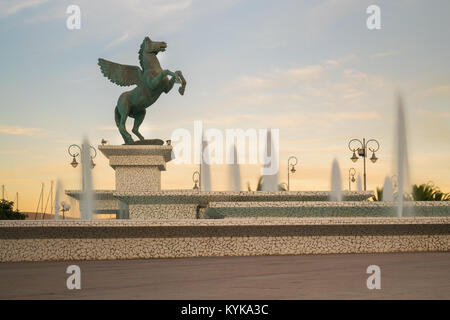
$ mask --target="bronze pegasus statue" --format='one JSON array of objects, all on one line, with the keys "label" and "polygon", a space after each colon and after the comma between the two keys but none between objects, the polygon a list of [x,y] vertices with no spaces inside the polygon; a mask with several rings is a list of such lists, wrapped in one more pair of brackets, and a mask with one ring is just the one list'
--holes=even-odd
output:
[{"label": "bronze pegasus statue", "polygon": [[139,133],[139,128],[145,118],[146,112],[146,108],[153,104],[158,99],[162,92],[167,94],[173,87],[175,83],[180,83],[179,92],[183,96],[186,83],[181,71],[177,71],[163,70],[157,58],[157,54],[166,50],[167,46],[166,42],[159,42],[153,41],[147,36],[140,46],[139,55],[139,60],[141,68],[137,66],[124,65],[116,63],[100,58],[98,61],[102,74],[112,82],[120,86],[126,86],[137,85],[134,89],[125,92],[120,95],[115,110],[115,118],[116,124],[126,144],[133,144],[134,142],[131,136],[127,131],[125,125],[127,117],[135,118],[132,132],[142,141],[146,139]]}]

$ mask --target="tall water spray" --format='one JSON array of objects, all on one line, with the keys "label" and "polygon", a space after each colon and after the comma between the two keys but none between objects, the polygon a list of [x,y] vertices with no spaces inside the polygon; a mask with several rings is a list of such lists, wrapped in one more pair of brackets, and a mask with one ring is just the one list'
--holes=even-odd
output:
[{"label": "tall water spray", "polygon": [[94,209],[94,199],[92,179],[91,165],[90,144],[86,138],[83,142],[81,150],[82,181],[82,195],[80,200],[80,204],[81,218],[84,220],[92,220]]},{"label": "tall water spray", "polygon": [[342,182],[340,168],[337,160],[335,159],[334,159],[332,164],[331,179],[331,184],[330,201],[342,201]]},{"label": "tall water spray", "polygon": [[57,220],[59,219],[60,208],[59,201],[61,196],[62,190],[62,184],[60,180],[57,180],[55,192],[54,212],[54,219]]},{"label": "tall water spray", "polygon": [[232,162],[228,167],[229,172],[228,177],[229,175],[229,190],[234,191],[241,191],[241,184],[240,167],[239,167],[237,150],[235,145],[233,145],[230,149],[230,153],[232,156]]},{"label": "tall water spray", "polygon": [[210,191],[212,190],[211,179],[211,172],[210,165],[209,150],[207,141],[202,138],[202,147],[201,149],[202,151],[200,171],[201,185],[201,191]]},{"label": "tall water spray", "polygon": [[357,190],[358,192],[362,192],[363,191],[362,184],[362,180],[360,175],[358,173],[357,180]]},{"label": "tall water spray", "polygon": [[394,195],[392,182],[390,178],[389,177],[385,177],[384,184],[383,183],[382,201],[389,202],[395,201],[394,200]]},{"label": "tall water spray", "polygon": [[71,217],[79,219],[81,218],[80,205],[79,201],[72,197],[70,197],[69,200],[69,205],[71,209],[70,212]]},{"label": "tall water spray", "polygon": [[278,144],[278,140],[273,138],[271,128],[267,132],[265,150],[264,155],[263,153],[264,162],[262,170],[262,174],[263,178],[262,183],[262,191],[278,191],[278,169],[279,165],[278,158],[279,147]]},{"label": "tall water spray", "polygon": [[399,94],[397,102],[396,144],[396,151],[397,187],[398,192],[397,197],[398,205],[397,210],[397,214],[400,218],[403,216],[404,193],[409,191],[410,182],[409,175],[409,167],[407,147],[406,128],[405,112],[401,96]]}]

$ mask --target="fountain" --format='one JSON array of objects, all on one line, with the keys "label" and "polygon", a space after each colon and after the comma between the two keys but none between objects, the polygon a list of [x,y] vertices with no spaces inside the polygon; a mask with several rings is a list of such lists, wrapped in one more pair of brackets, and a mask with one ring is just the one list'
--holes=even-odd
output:
[{"label": "fountain", "polygon": [[[107,159],[115,174],[115,188],[111,190],[96,190],[94,203],[89,142],[85,140],[81,149],[82,190],[67,190],[66,194],[80,201],[82,221],[0,221],[0,261],[87,260],[164,258],[210,256],[276,255],[424,251],[449,251],[450,202],[446,201],[435,203],[410,202],[407,207],[413,206],[416,216],[412,218],[395,218],[396,203],[367,201],[374,193],[362,191],[362,178],[358,175],[358,192],[342,191],[342,181],[338,161],[334,159],[331,172],[331,191],[278,191],[278,130],[265,131],[257,150],[264,152],[262,172],[264,192],[239,192],[239,166],[231,167],[234,191],[211,191],[210,152],[202,153],[201,168],[202,193],[195,190],[161,190],[161,173],[167,170],[167,163],[172,160],[172,146],[170,140],[153,139],[147,140],[137,130],[145,115],[139,101],[148,99],[153,92],[159,96],[162,85],[147,87],[135,70],[140,67],[126,66],[99,59],[102,74],[118,85],[138,85],[129,101],[119,100],[115,113],[120,132],[126,143],[122,145],[103,144],[97,147]],[[165,42],[153,42],[147,36],[140,48],[140,62],[160,76],[156,78],[172,85],[165,90],[170,90],[174,83],[181,83],[180,94],[184,94],[186,83],[181,73],[161,69],[154,52],[166,50]],[[404,112],[399,98],[396,133],[398,158],[397,165],[399,198],[398,215],[403,216],[403,192],[409,183]],[[136,117],[133,132],[140,140],[135,142],[118,120],[126,118],[131,110]],[[115,213],[117,217],[131,220],[103,221],[91,221],[94,211],[97,215]],[[385,200],[391,197],[387,181]],[[202,151],[206,147],[202,138]],[[173,123],[172,119],[166,119],[167,123]],[[124,108],[131,103],[133,108]]]},{"label": "fountain", "polygon": [[362,192],[363,191],[362,188],[362,180],[360,174],[358,174],[357,179],[357,190],[358,192]]},{"label": "fountain", "polygon": [[267,132],[265,150],[263,156],[263,160],[262,177],[263,175],[262,184],[262,191],[277,191],[278,189],[278,140],[273,141],[272,136],[272,131],[270,128]]},{"label": "fountain", "polygon": [[404,207],[404,193],[407,192],[406,187],[410,185],[409,174],[409,167],[407,151],[406,124],[405,113],[401,96],[399,94],[397,102],[396,144],[396,153],[397,185],[397,205],[397,216],[402,218]]},{"label": "fountain", "polygon": [[382,197],[382,201],[388,202],[392,202],[394,201],[393,186],[390,178],[388,177],[386,177],[384,181],[383,188]]},{"label": "fountain", "polygon": [[342,183],[341,174],[338,162],[335,158],[332,163],[331,180],[331,184],[330,201],[338,201],[338,202],[342,201]]},{"label": "fountain", "polygon": [[60,180],[58,178],[56,185],[55,195],[54,210],[54,218],[55,220],[59,220],[60,205],[59,204],[60,197],[63,190],[62,184]]},{"label": "fountain", "polygon": [[[202,141],[202,154],[200,170],[201,186],[201,191],[207,191],[207,192],[212,190],[211,179],[210,159],[209,156],[208,142],[203,138]],[[207,152],[204,151],[206,150]]]},{"label": "fountain", "polygon": [[81,150],[82,181],[82,195],[80,201],[80,206],[81,216],[82,220],[92,220],[94,209],[95,208],[93,191],[92,178],[91,166],[90,145],[87,139],[84,139]]},{"label": "fountain", "polygon": [[237,150],[235,145],[233,145],[230,149],[230,151],[233,156],[233,162],[228,166],[229,176],[229,190],[234,191],[241,191],[241,186],[240,167],[239,169]]}]

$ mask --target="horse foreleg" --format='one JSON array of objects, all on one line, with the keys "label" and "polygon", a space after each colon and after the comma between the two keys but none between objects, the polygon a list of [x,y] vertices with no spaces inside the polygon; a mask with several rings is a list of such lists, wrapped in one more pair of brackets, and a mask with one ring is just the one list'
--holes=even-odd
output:
[{"label": "horse foreleg", "polygon": [[136,115],[132,131],[140,140],[144,140],[144,138],[140,133],[138,130],[144,119],[146,114],[146,111],[144,110]]},{"label": "horse foreleg", "polygon": [[178,77],[181,81],[181,86],[179,88],[179,93],[182,95],[184,95],[184,93],[186,85],[186,81],[184,77],[181,72],[182,71],[177,71],[174,73],[176,73]]},{"label": "horse foreleg", "polygon": [[173,76],[170,80],[167,80],[167,77],[166,80],[164,82],[164,87],[163,91],[167,94],[173,87],[176,80]]}]

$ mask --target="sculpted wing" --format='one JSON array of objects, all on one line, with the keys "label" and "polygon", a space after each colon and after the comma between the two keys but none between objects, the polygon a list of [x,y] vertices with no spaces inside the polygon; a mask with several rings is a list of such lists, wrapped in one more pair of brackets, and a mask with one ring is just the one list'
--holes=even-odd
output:
[{"label": "sculpted wing", "polygon": [[102,74],[106,77],[112,82],[120,86],[124,86],[139,85],[141,81],[142,77],[142,70],[137,66],[124,65],[116,63],[100,58],[98,61]]}]

